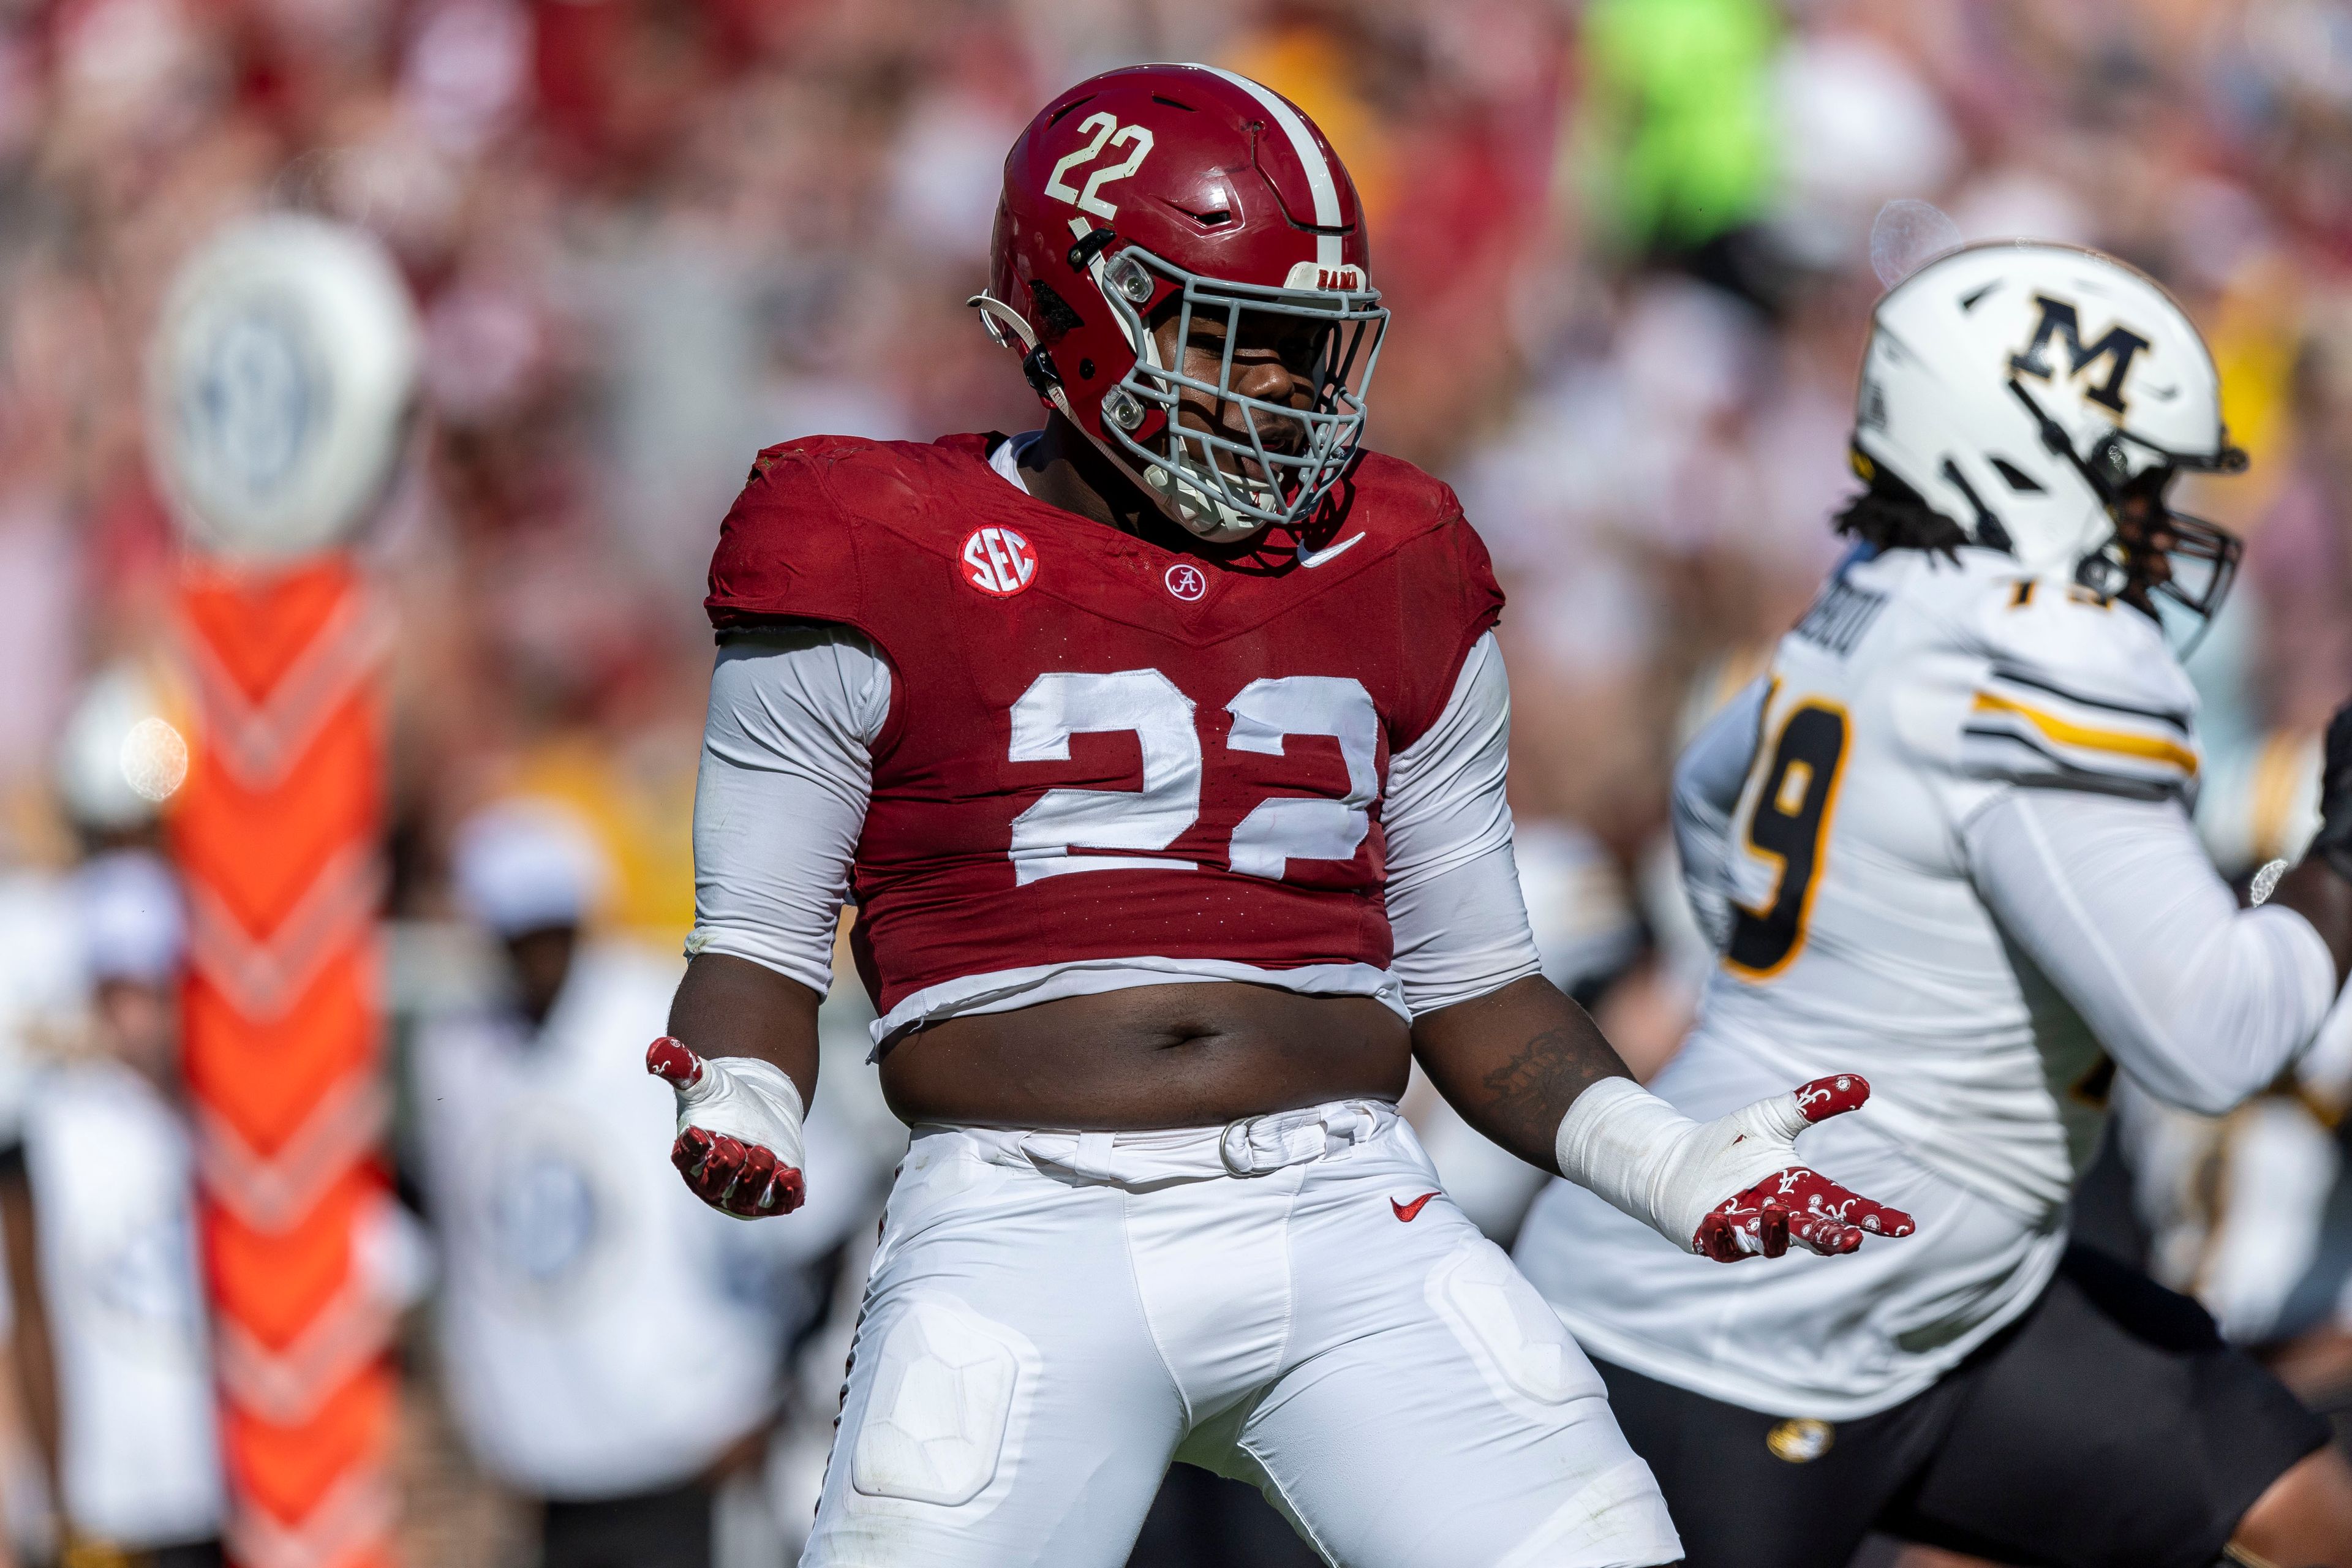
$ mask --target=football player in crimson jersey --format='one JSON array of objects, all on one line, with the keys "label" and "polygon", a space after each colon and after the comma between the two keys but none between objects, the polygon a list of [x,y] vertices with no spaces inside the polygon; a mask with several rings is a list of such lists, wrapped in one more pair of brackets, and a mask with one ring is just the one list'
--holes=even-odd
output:
[{"label": "football player in crimson jersey", "polygon": [[1868,1086],[1836,1073],[1700,1124],[1641,1090],[1584,1014],[1541,978],[1511,859],[1506,683],[1491,632],[1502,603],[1483,549],[1444,486],[1357,444],[1383,324],[1354,190],[1326,141],[1294,106],[1253,81],[1200,66],[1151,66],[1096,77],[1050,103],[1009,153],[982,315],[1050,410],[1042,432],[914,444],[813,438],[765,450],[724,526],[707,604],[720,635],[696,815],[698,921],[670,1026],[647,1063],[677,1089],[677,1164],[707,1201],[745,1217],[787,1213],[802,1196],[800,1139],[837,911],[850,892],[885,1092],[915,1131],[875,1258],[808,1563],[1118,1564],[1171,1457],[1254,1482],[1328,1559],[1356,1564],[1659,1564],[1680,1551],[1650,1472],[1617,1433],[1597,1376],[1541,1299],[1449,1202],[1394,1107],[1414,1057],[1471,1121],[1517,1152],[1592,1187],[1683,1248],[1726,1261],[1801,1247],[1837,1254],[1910,1223],[1795,1163],[1801,1129],[1862,1103]]}]

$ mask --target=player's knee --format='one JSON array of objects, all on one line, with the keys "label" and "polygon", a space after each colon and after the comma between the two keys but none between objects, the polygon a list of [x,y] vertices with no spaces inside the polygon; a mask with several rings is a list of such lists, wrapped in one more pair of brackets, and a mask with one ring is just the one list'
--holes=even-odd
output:
[{"label": "player's knee", "polygon": [[1590,1480],[1543,1526],[1520,1543],[1504,1561],[1514,1563],[1550,1561],[1555,1552],[1582,1559],[1647,1564],[1664,1564],[1681,1561],[1681,1542],[1662,1495],[1645,1463],[1631,1458]]}]

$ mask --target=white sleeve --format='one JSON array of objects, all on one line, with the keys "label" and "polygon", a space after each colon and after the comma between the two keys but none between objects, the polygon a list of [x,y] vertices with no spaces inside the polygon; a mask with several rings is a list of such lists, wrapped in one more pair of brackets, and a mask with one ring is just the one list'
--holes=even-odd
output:
[{"label": "white sleeve", "polygon": [[725,953],[759,963],[824,994],[831,988],[833,938],[871,791],[871,746],[888,715],[889,668],[865,638],[844,627],[809,626],[733,638],[721,647],[714,670],[694,812],[697,920],[687,952]]},{"label": "white sleeve", "polygon": [[1444,712],[1429,731],[1391,758],[1383,817],[1389,854],[1385,897],[1395,945],[1391,969],[1402,984],[1406,1003],[1418,1015],[1482,995],[1542,969],[1529,928],[1512,850],[1513,822],[1507,800],[1509,708],[1507,679],[1494,637],[1489,632],[1472,647]]},{"label": "white sleeve", "polygon": [[1753,760],[1769,681],[1760,676],[1727,702],[1691,740],[1677,761],[1673,779],[1672,826],[1687,900],[1702,931],[1718,952],[1727,943],[1732,922],[1729,825]]},{"label": "white sleeve", "polygon": [[1963,824],[1963,839],[1975,884],[2006,933],[2076,1009],[2119,1066],[2157,1097],[2183,1109],[2217,1115],[2268,1085],[2312,1043],[2336,996],[2334,964],[2323,940],[2299,914],[2275,906],[2243,910],[2214,869],[2178,800],[2137,800],[2070,790],[2011,789]]}]

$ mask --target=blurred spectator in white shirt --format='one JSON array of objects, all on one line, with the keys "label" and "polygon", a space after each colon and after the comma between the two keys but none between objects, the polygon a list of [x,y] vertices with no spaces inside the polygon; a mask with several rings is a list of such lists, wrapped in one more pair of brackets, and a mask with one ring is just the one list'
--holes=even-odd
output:
[{"label": "blurred spectator in white shirt", "polygon": [[63,1059],[35,1070],[24,1101],[21,1167],[5,1175],[10,1275],[29,1405],[63,1529],[64,1562],[129,1560],[143,1568],[203,1568],[219,1563],[223,1492],[205,1309],[194,1243],[192,1144],[180,1087],[180,991],[185,937],[180,890],[169,865],[151,850],[131,848],[102,852],[80,867],[70,886],[80,977],[88,984],[88,1031]]},{"label": "blurred spectator in white shirt", "polygon": [[425,1019],[415,1040],[413,1070],[425,1201],[443,1263],[437,1320],[441,1371],[461,1431],[481,1464],[503,1484],[541,1503],[541,1561],[550,1568],[703,1568],[713,1561],[714,1496],[722,1480],[758,1465],[781,1397],[791,1342],[823,1307],[824,1284],[811,1272],[859,1215],[862,1193],[812,1125],[809,1205],[790,1218],[751,1223],[717,1214],[694,1198],[667,1163],[675,1117],[670,1092],[643,1068],[645,1048],[663,1031],[680,963],[637,946],[584,932],[608,869],[585,826],[552,805],[515,799],[473,816],[457,832],[451,878],[465,912],[499,943],[505,991],[485,1005]]}]

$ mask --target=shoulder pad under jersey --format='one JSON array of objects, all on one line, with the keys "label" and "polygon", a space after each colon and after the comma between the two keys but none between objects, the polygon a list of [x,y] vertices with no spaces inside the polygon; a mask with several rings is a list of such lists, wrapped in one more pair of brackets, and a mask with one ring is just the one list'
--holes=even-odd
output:
[{"label": "shoulder pad under jersey", "polygon": [[1436,638],[1435,658],[1414,658],[1413,696],[1397,742],[1409,744],[1440,718],[1465,659],[1476,640],[1498,623],[1505,600],[1487,551],[1450,487],[1411,464],[1378,452],[1362,453],[1344,484],[1349,504],[1326,536],[1299,542],[1301,564],[1339,558],[1363,539],[1361,570],[1388,554],[1399,563],[1393,578],[1398,613],[1419,639]]},{"label": "shoulder pad under jersey", "polygon": [[1377,451],[1361,451],[1341,485],[1342,510],[1338,526],[1340,532],[1360,519],[1380,517],[1407,532],[1435,520],[1460,521],[1464,509],[1451,487],[1412,463]]},{"label": "shoulder pad under jersey", "polygon": [[[709,572],[706,611],[717,629],[780,617],[862,625],[868,574],[861,569],[861,553],[880,547],[863,537],[862,519],[887,507],[894,492],[903,492],[903,514],[918,519],[943,510],[926,506],[925,491],[942,471],[952,471],[958,479],[1001,483],[986,468],[987,437],[956,437],[928,444],[821,436],[797,439],[763,449],[724,521]],[[856,496],[858,506],[843,506],[844,496]]]},{"label": "shoulder pad under jersey", "polygon": [[2011,579],[1990,584],[1970,619],[1986,665],[1965,711],[1959,751],[1961,771],[1970,776],[2042,786],[2069,787],[2147,798],[2192,795],[2201,762],[2195,729],[2198,695],[2156,622],[2137,609],[2047,580]]},{"label": "shoulder pad under jersey", "polygon": [[1349,504],[1327,528],[1331,538],[1341,540],[1368,526],[1392,542],[1413,539],[1433,530],[1444,537],[1444,548],[1483,566],[1486,560],[1485,547],[1469,524],[1458,496],[1450,486],[1407,461],[1368,450],[1361,454],[1341,487]]}]

